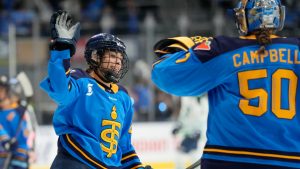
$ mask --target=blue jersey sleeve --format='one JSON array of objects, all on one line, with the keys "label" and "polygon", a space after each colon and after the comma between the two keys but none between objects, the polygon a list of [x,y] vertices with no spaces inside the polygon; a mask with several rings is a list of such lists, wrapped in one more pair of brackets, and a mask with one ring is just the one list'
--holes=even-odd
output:
[{"label": "blue jersey sleeve", "polygon": [[[199,95],[208,90],[214,87],[219,83],[215,81],[214,71],[213,73],[212,68],[212,64],[204,64],[200,62],[195,54],[191,50],[188,52],[182,51],[172,54],[167,54],[160,60],[154,64],[152,72],[152,80],[159,88],[165,92],[170,93],[181,96],[194,96]],[[177,62],[184,59],[184,62]]]},{"label": "blue jersey sleeve", "polygon": [[69,50],[65,50],[63,51],[51,51],[51,55],[50,59],[48,63],[48,77],[47,77],[42,81],[40,85],[42,89],[46,91],[51,98],[57,103],[61,105],[65,105],[73,101],[78,95],[78,90],[75,79],[71,78],[70,73],[70,54]]},{"label": "blue jersey sleeve", "polygon": [[200,95],[209,90],[219,85],[227,79],[230,75],[236,71],[235,67],[232,64],[232,58],[230,58],[222,51],[220,51],[220,44],[219,39],[214,39],[210,38],[208,41],[204,41],[195,45],[187,50],[188,51],[183,50],[178,52],[166,54],[161,57],[153,64],[152,75],[152,80],[156,85],[159,88],[165,92],[180,96],[195,96]]},{"label": "blue jersey sleeve", "polygon": [[2,125],[0,123],[0,139],[1,143],[8,140],[9,139],[10,139],[9,135],[8,134]]},{"label": "blue jersey sleeve", "polygon": [[126,117],[125,118],[121,135],[121,139],[119,143],[119,145],[122,151],[122,159],[121,164],[122,162],[122,168],[127,169],[136,168],[138,169],[143,167],[137,154],[136,153],[131,141],[132,127],[131,125],[133,116],[133,108],[131,103],[130,106],[129,112],[126,113]]},{"label": "blue jersey sleeve", "polygon": [[27,122],[23,119],[20,125],[21,125],[21,130],[17,138],[18,145],[14,153],[14,158],[19,160],[20,161],[27,161],[28,155],[29,147],[27,143],[28,137],[29,132],[27,126]]},{"label": "blue jersey sleeve", "polygon": [[[27,123],[25,119],[25,116],[22,116],[25,109],[23,108],[15,108],[17,109],[9,110],[5,110],[1,112],[3,115],[1,120],[0,131],[1,144],[10,140],[14,137],[16,137],[16,143],[12,145],[11,149],[10,149],[12,153],[12,165],[15,166],[24,168],[20,166],[27,166],[28,156],[29,147],[27,143],[28,137],[28,132]],[[20,124],[20,129],[19,127]]]}]

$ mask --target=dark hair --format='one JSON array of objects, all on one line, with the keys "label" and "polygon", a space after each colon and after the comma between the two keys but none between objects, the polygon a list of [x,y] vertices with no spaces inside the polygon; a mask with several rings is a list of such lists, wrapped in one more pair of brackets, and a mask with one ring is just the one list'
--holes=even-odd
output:
[{"label": "dark hair", "polygon": [[258,42],[260,46],[260,48],[258,50],[258,54],[264,54],[266,49],[266,46],[270,44],[271,44],[272,41],[270,35],[271,37],[271,35],[273,31],[269,29],[261,29],[259,30],[254,32],[254,36],[255,35]]}]

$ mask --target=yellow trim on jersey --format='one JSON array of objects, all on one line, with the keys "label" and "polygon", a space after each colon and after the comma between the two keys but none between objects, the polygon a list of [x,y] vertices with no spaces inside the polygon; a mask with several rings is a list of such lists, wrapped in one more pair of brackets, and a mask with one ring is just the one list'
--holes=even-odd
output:
[{"label": "yellow trim on jersey", "polygon": [[108,168],[104,167],[103,166],[92,159],[87,155],[79,148],[74,144],[76,143],[73,143],[69,137],[68,133],[67,135],[66,133],[67,140],[79,153],[80,151],[81,156],[82,155],[91,162],[96,165],[102,168],[102,169],[106,169]]},{"label": "yellow trim on jersey", "polygon": [[66,75],[70,73],[71,71],[71,69],[68,69],[65,73]]},{"label": "yellow trim on jersey", "polygon": [[105,88],[99,84],[97,83],[99,87],[103,90],[105,90]]},{"label": "yellow trim on jersey", "polygon": [[138,156],[137,155],[136,153],[129,155],[122,158],[122,161],[134,156]]},{"label": "yellow trim on jersey", "polygon": [[[11,103],[8,107],[7,109],[15,109],[19,106],[18,103]],[[14,116],[13,117],[14,119]]]},{"label": "yellow trim on jersey", "polygon": [[113,92],[113,93],[117,93],[119,89],[119,86],[117,84],[113,84],[113,82],[110,86],[110,87]]},{"label": "yellow trim on jersey", "polygon": [[[119,86],[116,84],[111,83],[110,85],[110,89],[111,89],[113,93],[117,93],[119,89]],[[101,85],[98,83],[97,83],[100,88],[105,91],[105,88]]]},{"label": "yellow trim on jersey", "polygon": [[25,154],[28,152],[26,149],[18,148],[16,151],[20,153]]},{"label": "yellow trim on jersey", "polygon": [[129,134],[132,134],[132,125],[131,125],[128,131]]},{"label": "yellow trim on jersey", "polygon": [[139,164],[141,165],[138,165],[132,168],[132,169],[136,169],[140,167],[143,167],[143,165]]},{"label": "yellow trim on jersey", "polygon": [[8,155],[8,153],[0,153],[0,158],[6,158]]},{"label": "yellow trim on jersey", "polygon": [[179,63],[181,63],[186,62],[190,57],[191,54],[189,53],[187,53],[184,58],[183,58],[176,60],[177,65]]},{"label": "yellow trim on jersey", "polygon": [[[250,35],[248,36],[241,36],[238,38],[243,39],[251,39],[255,40],[256,38],[256,36],[254,35]],[[275,35],[271,35],[270,38],[272,39],[277,38],[281,38],[279,36]]]},{"label": "yellow trim on jersey", "polygon": [[204,152],[209,152],[222,153],[227,154],[244,155],[249,155],[263,157],[267,157],[280,158],[285,159],[300,160],[300,156],[295,156],[283,155],[267,153],[252,152],[248,151],[231,150],[224,150],[212,148],[206,148],[205,147]]}]

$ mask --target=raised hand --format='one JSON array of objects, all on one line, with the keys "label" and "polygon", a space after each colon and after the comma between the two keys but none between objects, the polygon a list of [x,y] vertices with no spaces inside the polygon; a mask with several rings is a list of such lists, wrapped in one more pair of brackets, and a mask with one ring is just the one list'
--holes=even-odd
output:
[{"label": "raised hand", "polygon": [[65,11],[57,11],[51,16],[50,25],[51,31],[51,35],[52,41],[51,39],[50,49],[53,50],[63,50],[70,49],[70,56],[74,55],[74,54],[76,50],[76,44],[80,36],[80,23],[78,22],[75,24],[73,24],[73,20],[69,13]]}]

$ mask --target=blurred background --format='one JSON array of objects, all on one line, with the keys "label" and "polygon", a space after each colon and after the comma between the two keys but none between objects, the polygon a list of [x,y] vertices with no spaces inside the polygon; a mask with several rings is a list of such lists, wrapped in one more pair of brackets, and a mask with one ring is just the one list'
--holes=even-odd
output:
[{"label": "blurred background", "polygon": [[[115,34],[123,40],[127,47],[127,53],[130,59],[130,69],[125,78],[121,82],[128,90],[134,101],[135,115],[135,129],[133,139],[142,160],[151,164],[156,168],[176,168],[176,155],[180,141],[172,132],[178,123],[178,118],[182,107],[181,98],[172,96],[162,92],[153,85],[150,79],[151,66],[154,59],[153,46],[160,39],[176,36],[214,36],[219,35],[238,36],[231,10],[237,2],[233,0],[104,0],[0,0],[0,75],[8,75],[12,77],[21,71],[26,71],[34,87],[34,94],[33,102],[39,127],[37,135],[37,158],[31,168],[48,168],[55,155],[56,149],[56,137],[51,125],[53,112],[56,106],[45,93],[40,90],[39,83],[47,74],[47,62],[49,55],[48,45],[49,39],[49,20],[53,12],[60,9],[68,10],[81,24],[81,37],[77,45],[76,55],[72,59],[72,67],[87,68],[83,55],[85,43],[92,35],[102,32]],[[285,36],[300,36],[300,2],[296,0],[282,0],[287,8],[285,29],[279,34]],[[185,166],[190,164],[202,155],[200,145],[194,158],[188,158],[183,162]],[[205,120],[207,112],[203,107],[203,116],[199,118],[199,123],[204,124],[199,127],[201,132],[205,131]],[[205,140],[205,134],[202,133],[199,140],[201,146]]]}]

